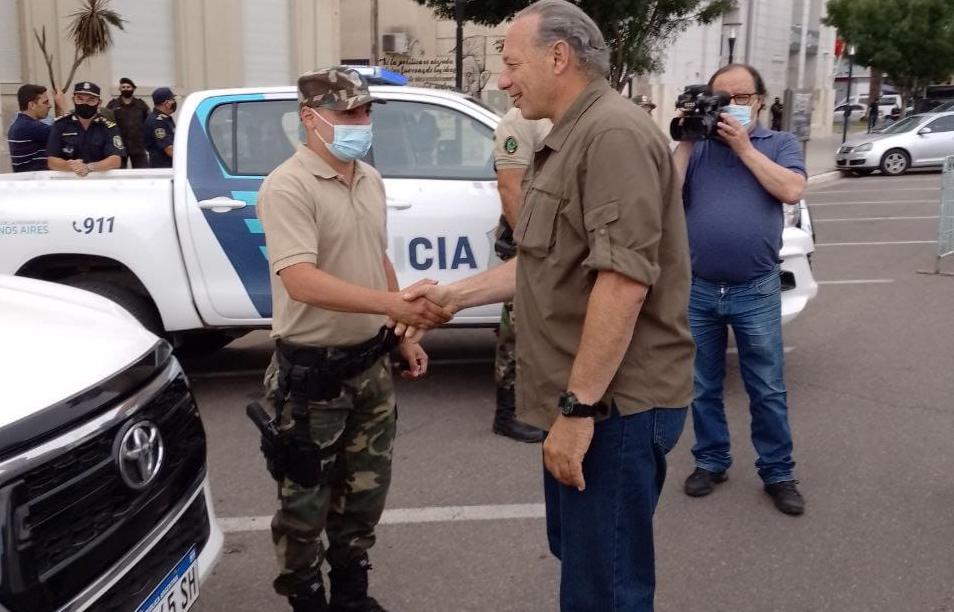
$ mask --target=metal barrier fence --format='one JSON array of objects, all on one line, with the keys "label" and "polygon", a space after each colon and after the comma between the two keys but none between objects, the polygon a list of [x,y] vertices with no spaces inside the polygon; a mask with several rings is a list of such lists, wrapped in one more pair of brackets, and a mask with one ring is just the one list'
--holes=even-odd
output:
[{"label": "metal barrier fence", "polygon": [[941,196],[939,206],[938,220],[937,251],[934,270],[930,274],[954,275],[954,273],[942,273],[940,269],[942,258],[954,255],[954,156],[949,156],[944,160]]}]

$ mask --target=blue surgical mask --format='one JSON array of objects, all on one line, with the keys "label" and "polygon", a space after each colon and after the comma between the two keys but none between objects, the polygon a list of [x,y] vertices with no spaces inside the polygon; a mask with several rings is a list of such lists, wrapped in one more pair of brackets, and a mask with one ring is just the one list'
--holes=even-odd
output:
[{"label": "blue surgical mask", "polygon": [[725,106],[723,110],[738,121],[744,127],[748,127],[752,120],[751,112],[752,110],[750,106],[746,105],[739,105],[732,104]]},{"label": "blue surgical mask", "polygon": [[333,143],[329,143],[323,139],[317,129],[313,130],[315,134],[325,145],[331,154],[343,162],[349,162],[361,159],[366,156],[371,147],[372,141],[372,125],[335,125],[326,120],[315,110],[311,109],[313,114],[319,119],[334,129]]}]

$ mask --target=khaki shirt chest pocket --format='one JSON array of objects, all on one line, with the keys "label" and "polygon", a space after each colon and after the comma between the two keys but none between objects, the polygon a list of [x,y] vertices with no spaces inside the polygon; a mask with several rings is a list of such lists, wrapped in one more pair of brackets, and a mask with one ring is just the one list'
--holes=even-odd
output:
[{"label": "khaki shirt chest pocket", "polygon": [[545,257],[551,250],[555,242],[557,217],[564,200],[556,188],[540,187],[535,185],[531,185],[521,208],[521,212],[514,233],[514,237],[520,251],[536,257]]}]

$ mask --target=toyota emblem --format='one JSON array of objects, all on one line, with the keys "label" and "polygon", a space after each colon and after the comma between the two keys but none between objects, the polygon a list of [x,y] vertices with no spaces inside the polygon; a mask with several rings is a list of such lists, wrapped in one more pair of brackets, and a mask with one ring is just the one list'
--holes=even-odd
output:
[{"label": "toyota emblem", "polygon": [[142,490],[153,482],[161,469],[164,457],[164,443],[158,426],[151,421],[143,420],[135,423],[121,431],[117,437],[118,445],[116,452],[116,458],[120,474],[124,483],[133,490]]}]

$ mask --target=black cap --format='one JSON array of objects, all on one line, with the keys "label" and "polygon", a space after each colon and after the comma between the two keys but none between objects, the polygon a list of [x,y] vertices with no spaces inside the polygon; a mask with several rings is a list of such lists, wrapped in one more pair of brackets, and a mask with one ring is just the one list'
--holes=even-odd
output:
[{"label": "black cap", "polygon": [[94,83],[86,81],[78,82],[74,85],[74,94],[81,93],[92,95],[94,95],[99,98],[101,94],[100,87]]},{"label": "black cap", "polygon": [[136,87],[135,83],[129,78],[127,77],[123,77],[119,79],[119,81],[120,85],[127,84],[133,87],[133,88],[137,88]]},{"label": "black cap", "polygon": [[158,105],[163,103],[168,100],[174,99],[175,95],[171,89],[167,87],[159,87],[152,92],[152,99],[154,105]]}]

